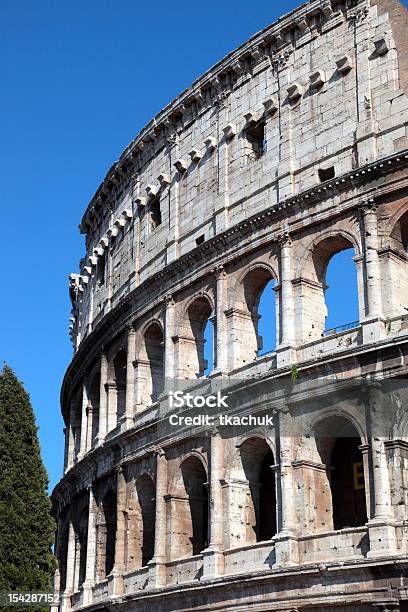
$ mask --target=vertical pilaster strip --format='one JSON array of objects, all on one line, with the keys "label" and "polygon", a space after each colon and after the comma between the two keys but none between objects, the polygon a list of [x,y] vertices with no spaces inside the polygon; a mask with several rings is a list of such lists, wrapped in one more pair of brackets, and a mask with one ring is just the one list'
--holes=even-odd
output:
[{"label": "vertical pilaster strip", "polygon": [[75,532],[72,520],[70,520],[69,523],[68,541],[67,548],[66,571],[66,580],[65,593],[71,596],[74,591],[75,567],[75,548],[76,550]]},{"label": "vertical pilaster strip", "polygon": [[97,507],[95,498],[93,485],[92,484],[88,486],[89,494],[88,519],[87,549],[86,568],[85,581],[83,586],[84,590],[84,605],[92,605],[92,589],[95,584],[96,554],[96,519]]},{"label": "vertical pilaster strip", "polygon": [[82,399],[81,422],[81,428],[80,451],[81,458],[87,451],[87,423],[88,401],[88,375],[86,372],[84,375],[82,389]]},{"label": "vertical pilaster strip", "polygon": [[216,370],[220,372],[227,372],[227,351],[228,347],[227,326],[227,320],[225,315],[226,293],[225,289],[226,281],[226,273],[223,266],[219,266],[216,270]]},{"label": "vertical pilaster strip", "polygon": [[374,200],[370,199],[361,205],[361,240],[363,247],[364,265],[365,309],[365,318],[371,320],[382,316],[381,275],[378,254],[378,232],[376,208]]},{"label": "vertical pilaster strip", "polygon": [[132,325],[129,325],[127,329],[127,357],[126,380],[126,409],[125,414],[127,427],[131,427],[133,425],[133,421],[135,406],[135,364],[136,354],[135,335],[135,331]]},{"label": "vertical pilaster strip", "polygon": [[[387,461],[384,444],[385,434],[387,428],[387,416],[384,404],[384,399],[379,384],[370,380],[365,388],[368,420],[370,424],[371,460],[371,470],[369,470],[368,479],[372,476],[372,481],[374,498],[372,507],[373,515],[368,522],[370,549],[366,555],[370,558],[380,556],[394,555],[397,547],[396,533],[391,498],[390,482]],[[366,487],[370,484],[368,480]]]},{"label": "vertical pilaster strip", "polygon": [[164,367],[165,389],[167,389],[174,386],[175,370],[175,352],[173,338],[175,334],[175,303],[172,295],[166,295],[165,300],[165,363]]},{"label": "vertical pilaster strip", "polygon": [[223,500],[223,494],[221,482],[223,476],[224,454],[223,440],[217,430],[213,430],[211,437],[210,458],[210,529],[209,548],[216,550],[223,550],[223,533],[224,523]]},{"label": "vertical pilaster strip", "polygon": [[161,448],[156,451],[156,492],[155,525],[154,555],[152,560],[148,562],[149,572],[149,585],[153,588],[164,586],[166,585],[166,569],[165,565],[167,556],[166,545],[167,524],[166,513],[166,501],[165,497],[167,493],[167,462],[165,454]]},{"label": "vertical pilaster strip", "polygon": [[283,346],[289,346],[293,345],[294,337],[294,303],[293,298],[292,275],[293,266],[292,265],[292,245],[289,233],[285,232],[280,237],[279,242],[280,246],[281,288],[280,321],[281,326],[280,335],[280,344]]},{"label": "vertical pilaster strip", "polygon": [[99,415],[99,420],[98,443],[102,443],[105,437],[107,429],[107,393],[106,388],[108,373],[108,366],[107,359],[105,353],[102,348],[100,360],[100,392]]},{"label": "vertical pilaster strip", "polygon": [[126,530],[125,522],[126,500],[126,478],[123,469],[120,465],[117,470],[116,481],[117,518],[117,523],[115,547],[115,561],[114,566],[117,573],[123,573],[126,568],[125,552],[126,548],[125,544]]}]

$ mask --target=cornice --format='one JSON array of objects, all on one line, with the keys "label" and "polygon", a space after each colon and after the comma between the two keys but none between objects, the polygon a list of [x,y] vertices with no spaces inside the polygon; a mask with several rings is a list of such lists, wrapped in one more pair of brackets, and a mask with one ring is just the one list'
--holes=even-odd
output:
[{"label": "cornice", "polygon": [[[387,194],[386,188],[382,186],[361,194],[356,193],[356,189],[378,179],[382,176],[399,170],[408,166],[408,149],[407,149],[366,165],[327,182],[311,188],[299,194],[291,196],[240,222],[195,248],[168,265],[147,279],[127,295],[123,297],[115,307],[103,317],[96,327],[81,343],[68,368],[63,381],[61,392],[61,406],[64,406],[64,396],[74,378],[74,374],[85,357],[91,353],[97,337],[102,335],[108,329],[112,329],[113,325],[127,311],[132,314],[132,305],[137,297],[143,295],[153,284],[159,284],[164,279],[170,278],[180,272],[185,273],[195,264],[206,259],[209,253],[217,254],[225,252],[226,246],[243,237],[251,235],[254,231],[277,223],[282,216],[295,207],[300,205],[303,209],[328,199],[336,195],[343,194],[348,192],[355,193],[354,206],[357,207],[373,197],[378,199]],[[279,241],[282,232],[280,226],[275,236],[271,236],[270,241]],[[160,297],[151,306],[160,304]],[[121,327],[116,332],[121,333]],[[399,187],[397,182],[394,187]],[[123,325],[129,322],[125,321]]]}]

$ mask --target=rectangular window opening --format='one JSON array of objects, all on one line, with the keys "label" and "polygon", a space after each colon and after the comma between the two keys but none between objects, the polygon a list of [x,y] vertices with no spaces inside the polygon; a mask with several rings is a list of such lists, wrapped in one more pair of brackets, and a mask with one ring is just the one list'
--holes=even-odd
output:
[{"label": "rectangular window opening", "polygon": [[332,179],[335,178],[335,170],[334,166],[330,166],[332,167],[324,168],[319,168],[318,170],[318,174],[320,182],[324,182]]},{"label": "rectangular window opening", "polygon": [[245,135],[247,143],[247,156],[249,162],[255,161],[259,159],[263,156],[266,151],[265,128],[265,122],[261,120],[252,125],[245,130]]},{"label": "rectangular window opening", "polygon": [[199,236],[198,236],[195,241],[197,246],[201,244],[205,241],[205,237],[204,234]]},{"label": "rectangular window opening", "polygon": [[160,206],[160,198],[158,197],[151,201],[149,206],[150,218],[150,222],[151,230],[154,230],[161,225],[162,221],[161,211]]},{"label": "rectangular window opening", "polygon": [[105,282],[105,273],[106,261],[105,254],[102,254],[98,260],[97,265],[97,280],[98,286],[102,286]]}]

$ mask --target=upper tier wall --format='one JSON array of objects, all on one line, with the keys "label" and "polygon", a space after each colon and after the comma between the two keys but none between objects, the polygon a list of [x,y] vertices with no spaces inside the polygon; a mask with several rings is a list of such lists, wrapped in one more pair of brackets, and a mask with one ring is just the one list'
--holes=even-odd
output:
[{"label": "upper tier wall", "polygon": [[402,41],[401,24],[406,23],[406,12],[393,2],[389,14],[382,3],[359,1],[348,3],[318,0],[305,5],[258,34],[218,64],[158,115],[131,144],[112,168],[87,209],[80,230],[86,234],[86,256],[81,262],[80,274],[71,275],[70,282],[73,310],[71,334],[75,347],[123,297],[159,270],[204,242],[248,217],[331,178],[337,178],[354,169],[407,147],[408,102],[403,90],[404,84],[396,42]]}]

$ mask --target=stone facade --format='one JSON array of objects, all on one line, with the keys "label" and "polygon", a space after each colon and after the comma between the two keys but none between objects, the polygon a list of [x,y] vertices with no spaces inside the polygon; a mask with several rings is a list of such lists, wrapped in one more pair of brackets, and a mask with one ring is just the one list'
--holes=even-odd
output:
[{"label": "stone facade", "polygon": [[[256,35],[205,74],[160,113],[126,149],[108,173],[85,212],[80,227],[87,240],[79,274],[69,276],[72,305],[70,332],[75,352],[62,384],[61,401],[66,431],[64,476],[52,494],[57,523],[55,588],[61,595],[60,611],[79,610],[260,610],[408,610],[408,393],[404,383],[408,368],[408,208],[407,191],[408,141],[407,12],[396,0],[312,0]],[[273,425],[239,430],[194,425],[172,429],[166,425],[170,392],[178,386],[206,394],[219,384],[228,389],[232,414],[272,415]],[[359,320],[333,330],[326,330],[326,268],[333,254],[352,247],[358,284]],[[276,350],[263,355],[258,310],[260,295],[270,279],[276,282]],[[207,373],[204,330],[208,320],[214,324],[214,367]]]}]

